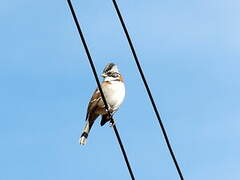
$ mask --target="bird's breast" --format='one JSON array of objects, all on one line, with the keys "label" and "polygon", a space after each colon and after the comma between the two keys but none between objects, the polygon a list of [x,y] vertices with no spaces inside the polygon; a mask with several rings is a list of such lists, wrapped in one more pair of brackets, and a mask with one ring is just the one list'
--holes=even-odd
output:
[{"label": "bird's breast", "polygon": [[113,81],[108,84],[110,85],[108,85],[104,88],[103,89],[104,94],[108,103],[111,107],[114,110],[118,109],[121,104],[122,103],[125,96],[125,88],[124,83],[123,83],[120,81]]}]

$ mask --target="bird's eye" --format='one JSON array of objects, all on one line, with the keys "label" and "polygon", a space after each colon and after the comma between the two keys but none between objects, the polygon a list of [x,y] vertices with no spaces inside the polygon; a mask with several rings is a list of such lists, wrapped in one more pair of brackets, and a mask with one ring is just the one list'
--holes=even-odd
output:
[{"label": "bird's eye", "polygon": [[119,76],[119,74],[117,73],[113,73],[112,76],[113,77],[115,78]]}]

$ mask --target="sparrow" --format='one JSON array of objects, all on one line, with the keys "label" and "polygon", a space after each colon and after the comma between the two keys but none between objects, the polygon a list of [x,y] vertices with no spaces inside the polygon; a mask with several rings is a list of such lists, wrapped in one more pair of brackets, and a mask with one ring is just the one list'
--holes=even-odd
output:
[{"label": "sparrow", "polygon": [[[118,110],[124,99],[125,95],[125,88],[124,81],[122,76],[119,72],[117,67],[114,63],[110,63],[108,64],[107,64],[103,71],[102,76],[104,78],[102,84],[101,82],[101,87],[105,98],[108,104],[109,111],[112,115]],[[86,123],[81,136],[79,142],[82,145],[86,144],[88,135],[92,126],[96,119],[100,116],[102,117],[100,124],[102,127],[106,122],[110,121],[110,118],[106,109],[99,90],[98,87],[94,92],[90,101],[88,105],[86,117]]]}]

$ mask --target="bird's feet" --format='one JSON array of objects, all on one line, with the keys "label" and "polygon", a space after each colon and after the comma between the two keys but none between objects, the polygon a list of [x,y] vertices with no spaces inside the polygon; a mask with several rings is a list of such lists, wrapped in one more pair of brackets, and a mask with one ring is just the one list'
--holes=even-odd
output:
[{"label": "bird's feet", "polygon": [[109,109],[105,108],[106,113],[110,112],[111,115],[113,112],[113,110],[109,104],[108,103],[108,108]]},{"label": "bird's feet", "polygon": [[115,126],[115,122],[116,123],[114,119],[111,121],[110,119],[109,126],[110,127],[111,127]]}]

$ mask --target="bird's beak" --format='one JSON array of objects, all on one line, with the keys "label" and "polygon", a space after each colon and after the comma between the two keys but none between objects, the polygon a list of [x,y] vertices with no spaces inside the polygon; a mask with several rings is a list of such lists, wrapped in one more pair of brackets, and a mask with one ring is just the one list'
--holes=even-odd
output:
[{"label": "bird's beak", "polygon": [[107,77],[107,76],[104,72],[102,75],[103,78]]}]

